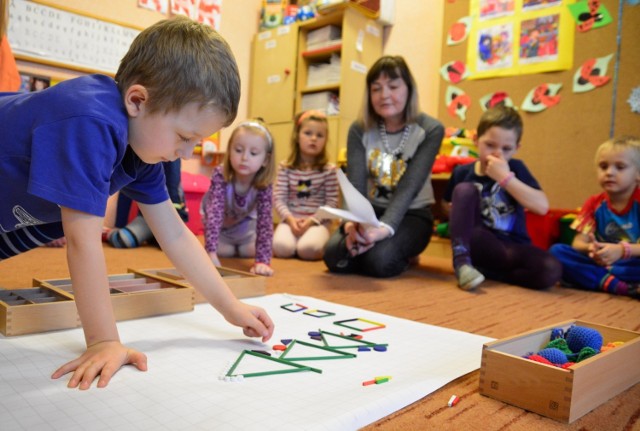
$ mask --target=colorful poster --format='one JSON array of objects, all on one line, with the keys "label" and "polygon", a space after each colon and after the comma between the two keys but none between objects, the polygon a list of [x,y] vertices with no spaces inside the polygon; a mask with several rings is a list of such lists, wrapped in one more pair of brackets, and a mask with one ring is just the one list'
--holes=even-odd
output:
[{"label": "colorful poster", "polygon": [[469,16],[473,18],[471,26],[475,29],[468,38],[467,51],[467,67],[470,79],[477,79],[571,69],[572,65],[575,27],[565,0],[520,0],[504,1],[470,0],[470,9]]},{"label": "colorful poster", "polygon": [[513,65],[513,57],[512,53],[513,41],[513,24],[503,24],[482,29],[478,31],[478,39],[476,57],[476,70],[479,72],[496,70],[497,69],[511,68]]},{"label": "colorful poster", "polygon": [[559,14],[554,14],[523,21],[521,25],[519,44],[519,63],[524,64],[546,61],[557,61],[558,53]]},{"label": "colorful poster", "polygon": [[484,20],[496,18],[513,14],[515,6],[515,0],[480,0],[479,20]]}]

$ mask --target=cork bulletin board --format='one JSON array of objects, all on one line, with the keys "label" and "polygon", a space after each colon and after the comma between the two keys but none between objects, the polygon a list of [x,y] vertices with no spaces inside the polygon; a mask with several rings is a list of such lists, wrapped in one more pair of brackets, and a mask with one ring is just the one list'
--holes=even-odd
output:
[{"label": "cork bulletin board", "polygon": [[89,16],[25,0],[11,0],[9,4],[9,22],[8,35],[16,58],[54,66],[58,66],[88,72],[103,72],[114,75],[121,59],[140,30]]},{"label": "cork bulletin board", "polygon": [[[597,146],[613,135],[631,134],[640,135],[640,114],[632,112],[628,100],[633,89],[640,86],[640,5],[634,7],[625,0],[601,0],[612,17],[611,23],[585,32],[574,30],[573,65],[569,70],[482,79],[466,79],[454,85],[469,95],[470,104],[464,121],[447,113],[446,94],[449,83],[443,81],[440,87],[438,117],[446,126],[475,129],[482,112],[480,100],[485,95],[498,92],[506,92],[515,106],[519,108],[524,121],[524,132],[521,148],[516,156],[524,161],[546,192],[552,208],[574,209],[583,204],[587,197],[600,191],[595,176],[594,154]],[[471,0],[454,0],[445,2],[441,66],[453,61],[466,61],[469,39],[454,45],[447,44],[449,29],[459,20],[469,16]],[[610,79],[606,84],[591,91],[577,93],[573,91],[574,75],[584,62],[592,58],[604,57],[613,54],[606,72]],[[522,111],[521,105],[528,93],[542,83],[558,83],[562,85],[559,92],[561,102],[543,111],[533,113]],[[562,8],[577,2],[571,0],[562,0]]]}]

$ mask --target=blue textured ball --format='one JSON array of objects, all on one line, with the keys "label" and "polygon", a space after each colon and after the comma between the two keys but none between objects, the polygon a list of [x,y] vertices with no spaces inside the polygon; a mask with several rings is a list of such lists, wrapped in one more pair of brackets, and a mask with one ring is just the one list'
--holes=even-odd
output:
[{"label": "blue textured ball", "polygon": [[592,328],[577,326],[572,326],[567,331],[565,336],[568,346],[572,352],[576,353],[581,351],[585,347],[592,347],[596,352],[600,352],[603,342],[603,337],[598,331]]},{"label": "blue textured ball", "polygon": [[538,355],[543,357],[552,363],[557,365],[561,365],[567,362],[569,362],[565,353],[559,349],[555,348],[545,348],[538,352]]}]

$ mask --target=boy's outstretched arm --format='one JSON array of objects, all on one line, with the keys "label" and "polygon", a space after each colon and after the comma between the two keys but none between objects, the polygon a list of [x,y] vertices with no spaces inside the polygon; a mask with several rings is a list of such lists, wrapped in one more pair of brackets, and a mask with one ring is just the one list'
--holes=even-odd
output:
[{"label": "boy's outstretched arm", "polygon": [[67,241],[67,257],[77,309],[83,326],[87,348],[84,354],[61,367],[53,373],[52,378],[58,378],[70,372],[74,372],[68,384],[70,388],[88,389],[95,378],[99,375],[98,387],[105,387],[121,366],[127,364],[135,364],[137,368],[144,371],[147,367],[146,355],[123,346],[120,342],[110,297],[105,259],[102,247],[101,234],[103,223],[103,218],[63,207],[61,210],[63,227]]},{"label": "boy's outstretched arm", "polygon": [[273,334],[274,324],[266,311],[259,307],[250,306],[241,302],[235,297],[218,272],[204,248],[195,236],[178,216],[171,202],[167,201],[152,205],[138,204],[144,217],[161,247],[178,270],[207,300],[215,308],[224,316],[227,321],[242,328],[245,335],[252,337],[261,337],[263,342],[269,340]]}]

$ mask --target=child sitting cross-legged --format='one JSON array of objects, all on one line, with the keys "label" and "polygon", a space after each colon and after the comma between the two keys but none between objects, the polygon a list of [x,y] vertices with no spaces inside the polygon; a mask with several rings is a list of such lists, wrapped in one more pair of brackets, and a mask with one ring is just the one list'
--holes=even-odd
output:
[{"label": "child sitting cross-legged", "polygon": [[618,295],[626,295],[640,300],[640,137],[625,136],[607,141],[599,146],[596,153],[597,179],[604,192],[588,198],[572,226],[578,231],[571,245],[561,244],[554,244],[550,250],[563,264],[563,281],[574,287],[595,291],[603,291]]}]

